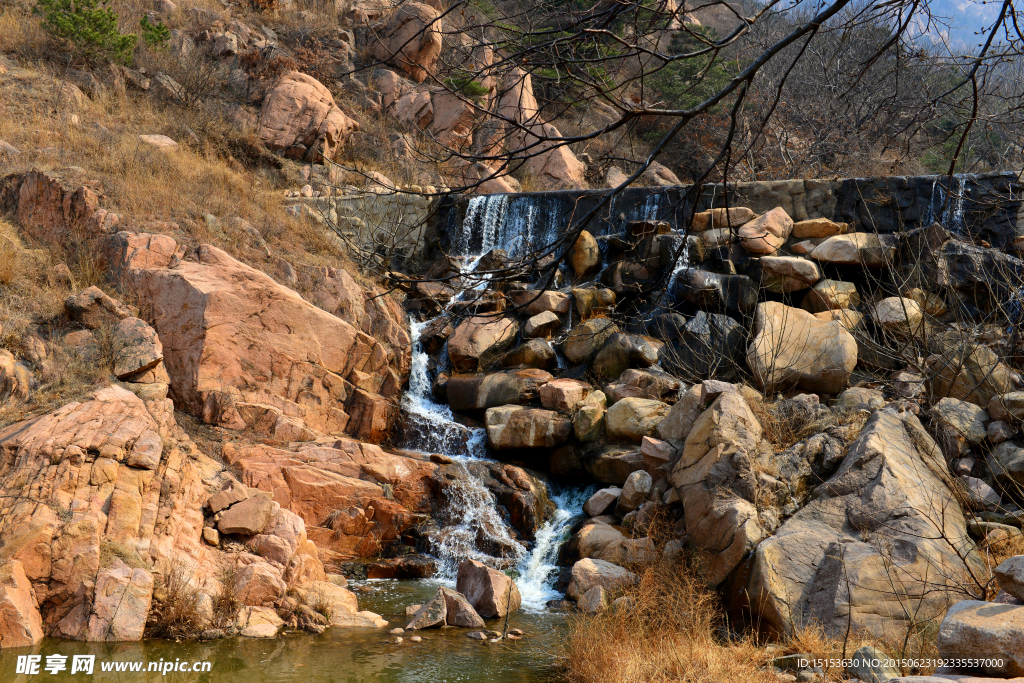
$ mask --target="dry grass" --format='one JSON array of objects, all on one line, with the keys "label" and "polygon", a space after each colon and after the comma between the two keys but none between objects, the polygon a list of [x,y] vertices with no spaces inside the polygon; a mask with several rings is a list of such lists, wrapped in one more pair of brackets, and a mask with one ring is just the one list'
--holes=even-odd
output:
[{"label": "dry grass", "polygon": [[214,597],[213,603],[215,624],[222,627],[234,623],[237,617],[241,604],[237,598],[238,584],[237,567],[231,563],[222,570],[219,577],[220,583],[220,589]]},{"label": "dry grass", "polygon": [[717,597],[698,576],[694,567],[684,564],[662,563],[645,568],[638,584],[623,591],[630,605],[595,616],[581,616],[570,619],[565,658],[566,678],[573,683],[656,683],[685,680],[691,683],[777,683],[776,675],[764,668],[771,655],[749,638],[724,638],[724,621]]},{"label": "dry grass", "polygon": [[159,577],[154,592],[154,603],[149,616],[146,628],[146,637],[179,640],[196,639],[208,623],[200,608],[200,593],[190,582],[190,577],[195,573],[196,567],[176,562],[164,577]]},{"label": "dry grass", "polygon": [[866,416],[856,413],[841,413],[831,410],[816,411],[797,401],[782,399],[760,399],[755,391],[745,391],[744,395],[751,410],[762,425],[764,438],[770,442],[776,452],[780,452],[798,442],[834,427],[845,426],[850,428],[842,431],[852,434],[858,433],[866,420]]}]

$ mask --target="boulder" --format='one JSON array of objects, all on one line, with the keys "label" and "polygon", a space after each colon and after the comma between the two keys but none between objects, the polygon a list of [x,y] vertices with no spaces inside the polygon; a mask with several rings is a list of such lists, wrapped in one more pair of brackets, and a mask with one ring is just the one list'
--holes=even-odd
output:
[{"label": "boulder", "polygon": [[385,61],[405,72],[413,81],[420,83],[435,71],[437,61],[441,53],[443,24],[441,18],[441,11],[427,4],[416,2],[408,2],[403,4],[394,12],[377,41],[371,47],[371,53],[374,59]]},{"label": "boulder", "polygon": [[241,608],[236,619],[236,625],[241,636],[251,638],[275,638],[283,626],[284,622],[273,607],[246,606]]},{"label": "boulder", "polygon": [[650,437],[644,437],[642,441],[640,451],[649,472],[656,472],[661,471],[664,466],[673,464],[678,454],[676,448],[668,442]]},{"label": "boulder", "polygon": [[610,487],[599,490],[590,497],[583,506],[583,512],[592,518],[606,513],[617,501],[623,489],[616,487]]},{"label": "boulder", "polygon": [[597,585],[612,592],[635,583],[637,579],[636,575],[629,571],[604,560],[587,558],[577,561],[573,566],[571,572],[571,578],[567,591],[567,595],[570,599],[578,600]]},{"label": "boulder", "polygon": [[598,440],[605,435],[604,422],[607,400],[604,392],[596,391],[590,394],[576,409],[573,419],[573,430],[577,439],[582,442],[590,442]]},{"label": "boulder", "polygon": [[485,415],[485,421],[489,443],[492,448],[499,450],[504,449],[553,447],[566,443],[573,431],[572,420],[554,411],[513,406],[502,406],[488,409]]},{"label": "boulder", "polygon": [[931,316],[939,317],[945,315],[948,309],[945,303],[941,297],[930,292],[927,292],[919,288],[913,288],[906,293],[906,297],[916,302],[924,312]]},{"label": "boulder", "polygon": [[757,303],[757,287],[747,275],[724,275],[694,268],[688,268],[678,274],[675,280],[675,296],[702,309],[717,311],[737,311],[741,313],[749,313]]},{"label": "boulder", "polygon": [[207,505],[212,513],[217,513],[224,509],[249,498],[249,491],[247,487],[233,479],[229,479],[224,485],[221,490],[211,495],[207,501]]},{"label": "boulder", "polygon": [[[886,409],[875,411],[848,450],[837,471],[815,490],[814,498],[757,547],[747,587],[756,620],[783,634],[813,622],[827,633],[839,635],[848,632],[871,634],[903,632],[911,620],[939,618],[951,602],[962,596],[963,585],[958,578],[964,571],[981,572],[982,561],[973,551],[960,557],[960,549],[973,548],[942,453],[912,413]],[[894,576],[899,576],[900,590],[917,596],[913,615],[906,615],[903,595],[892,592]]]},{"label": "boulder", "polygon": [[702,399],[702,384],[693,384],[671,408],[665,418],[656,428],[657,436],[666,441],[685,441],[693,425],[703,411],[704,403]]},{"label": "boulder", "polygon": [[594,271],[600,263],[600,252],[596,239],[587,231],[583,229],[570,251],[569,259],[577,278],[582,278]]},{"label": "boulder", "polygon": [[466,597],[460,593],[447,587],[440,587],[439,591],[444,597],[446,608],[446,625],[451,626],[469,628],[485,628],[485,622],[470,603]]},{"label": "boulder", "polygon": [[605,561],[613,564],[620,565],[626,562],[627,550],[626,543],[631,540],[624,532],[622,527],[609,525],[615,518],[609,514],[607,522],[596,519],[584,524],[578,532],[573,540],[580,559],[589,559]]},{"label": "boulder", "polygon": [[1010,422],[1016,422],[1024,419],[1024,391],[1016,391],[994,396],[987,405],[988,413],[992,419]]},{"label": "boulder", "polygon": [[793,221],[783,208],[777,207],[741,226],[737,233],[742,247],[752,253],[769,255],[774,253],[788,240],[793,228]]},{"label": "boulder", "polygon": [[267,526],[274,512],[273,508],[274,504],[270,496],[264,494],[251,497],[236,503],[220,513],[219,520],[217,524],[220,533],[229,534],[240,534],[250,536],[262,533]]},{"label": "boulder", "polygon": [[794,223],[791,235],[794,239],[802,239],[827,237],[844,233],[846,230],[847,225],[843,223],[837,223],[825,218],[817,218],[813,219],[805,220]]},{"label": "boulder", "polygon": [[562,351],[568,361],[573,365],[582,365],[591,361],[597,354],[611,335],[619,331],[614,322],[606,318],[591,318],[573,328],[562,345]]},{"label": "boulder", "polygon": [[1024,556],[1014,556],[1005,560],[995,568],[994,574],[1000,588],[1010,594],[1019,599],[1024,600]]},{"label": "boulder", "polygon": [[153,305],[153,324],[163,345],[164,365],[171,379],[171,393],[177,407],[201,418],[207,423],[238,430],[248,426],[237,406],[246,403],[269,406],[309,429],[322,433],[348,433],[367,441],[382,441],[398,415],[397,401],[409,364],[407,338],[382,336],[380,340],[314,305],[259,271],[242,264],[214,246],[201,245],[195,261],[184,261],[172,269],[152,268],[132,270],[130,281],[137,295]]},{"label": "boulder", "polygon": [[93,286],[67,298],[64,303],[65,310],[69,317],[89,329],[97,329],[101,327],[117,325],[121,320],[135,316],[134,312],[125,305],[106,294],[96,286]]},{"label": "boulder", "polygon": [[649,367],[657,363],[660,343],[643,336],[627,334],[617,332],[609,336],[591,362],[592,373],[600,379],[616,379],[632,366]]},{"label": "boulder", "polygon": [[605,424],[609,439],[640,442],[644,436],[649,436],[654,434],[656,426],[666,417],[670,406],[660,401],[632,397],[621,400],[608,409],[605,418]]},{"label": "boulder", "polygon": [[848,330],[853,331],[860,325],[864,318],[864,315],[856,311],[845,309],[837,309],[814,313],[814,316],[818,319],[826,322],[835,321],[840,323]]},{"label": "boulder", "polygon": [[557,355],[550,343],[546,340],[530,339],[512,349],[504,354],[496,364],[501,367],[509,367],[526,366],[546,370],[550,370],[557,367]]},{"label": "boulder", "polygon": [[860,298],[854,283],[826,279],[818,282],[805,297],[803,307],[808,309],[813,313],[842,309],[847,309],[860,304]]},{"label": "boulder", "polygon": [[577,380],[565,378],[552,380],[541,386],[539,392],[541,402],[544,408],[551,410],[564,411],[572,410],[578,403],[585,400],[594,390],[590,384]]},{"label": "boulder", "polygon": [[837,265],[861,265],[867,267],[890,267],[895,263],[897,244],[895,235],[881,235],[870,233],[850,233],[830,237],[812,250],[807,256],[817,261]]},{"label": "boulder", "polygon": [[868,644],[859,648],[854,652],[851,664],[846,670],[847,674],[866,683],[887,683],[901,676],[901,670],[894,665],[894,660],[883,652]]},{"label": "boulder", "polygon": [[549,311],[545,311],[529,318],[523,326],[523,336],[527,338],[548,338],[557,332],[562,326],[562,322],[556,313]]},{"label": "boulder", "polygon": [[598,614],[608,609],[611,605],[611,601],[607,591],[601,586],[594,586],[578,599],[577,607],[585,614]]},{"label": "boulder", "polygon": [[693,213],[692,230],[699,232],[714,229],[739,227],[749,222],[755,218],[755,214],[751,209],[744,207],[734,207],[726,208],[722,207]]},{"label": "boulder", "polygon": [[548,290],[541,291],[535,290],[514,290],[507,294],[514,306],[521,307],[523,313],[528,316],[535,316],[541,313],[550,312],[562,315],[569,313],[571,306],[570,296],[564,293]]},{"label": "boulder", "polygon": [[926,365],[932,373],[931,382],[933,394],[937,397],[950,397],[987,407],[994,397],[1009,393],[1013,388],[1011,371],[987,345],[951,341],[940,345],[940,351],[926,359]]},{"label": "boulder", "polygon": [[687,321],[679,339],[664,346],[660,351],[661,365],[666,372],[688,381],[700,381],[713,378],[731,380],[737,376],[740,360],[745,344],[745,328],[734,319],[724,315],[700,311]]},{"label": "boulder", "polygon": [[1004,441],[996,446],[988,456],[988,462],[989,468],[996,480],[1006,485],[1013,486],[1024,485],[1024,448],[1010,441]]},{"label": "boulder", "polygon": [[850,411],[863,410],[873,411],[885,407],[885,400],[881,391],[862,387],[852,387],[842,392],[837,398],[832,407]]},{"label": "boulder", "polygon": [[760,263],[762,275],[762,284],[770,291],[777,293],[788,293],[810,288],[822,278],[821,268],[815,263],[803,258],[788,256],[767,256],[760,259]]},{"label": "boulder", "polygon": [[946,428],[956,434],[963,440],[972,444],[979,444],[986,440],[989,417],[986,411],[977,405],[947,397],[939,400],[932,409],[932,416]]},{"label": "boulder", "polygon": [[122,381],[156,367],[163,359],[163,348],[155,330],[139,318],[130,317],[119,321],[112,333],[111,342],[114,349],[114,374]]},{"label": "boulder", "polygon": [[270,606],[285,594],[287,590],[287,585],[284,581],[280,570],[263,560],[251,562],[236,570],[235,597],[242,605],[263,606]]},{"label": "boulder", "polygon": [[626,370],[620,374],[617,381],[606,386],[607,394],[613,403],[629,397],[644,398],[658,400],[671,404],[675,403],[682,385],[680,381],[669,374],[655,368],[645,370],[633,369]]},{"label": "boulder", "polygon": [[615,508],[615,514],[621,517],[639,507],[647,498],[653,486],[653,480],[650,474],[644,471],[639,471],[629,474],[623,486]]},{"label": "boulder", "polygon": [[972,510],[979,511],[996,511],[1000,505],[1001,497],[999,493],[982,480],[974,477],[966,476],[961,476],[960,481],[962,482],[965,494],[966,507]]},{"label": "boulder", "polygon": [[332,159],[351,133],[359,128],[358,124],[343,113],[337,106],[329,90],[315,78],[297,71],[289,71],[281,76],[269,91],[263,101],[257,133],[268,149],[284,151],[286,155],[312,162]]},{"label": "boulder", "polygon": [[16,195],[16,210],[14,214],[24,233],[36,241],[50,247],[59,248],[66,245],[72,237],[77,244],[111,231],[119,221],[119,216],[99,207],[99,196],[95,190],[86,186],[73,187],[42,171],[33,169],[22,176],[9,176],[4,181],[14,183],[10,191]]},{"label": "boulder", "polygon": [[705,559],[705,578],[711,586],[721,583],[765,535],[762,529],[752,500],[755,496],[752,466],[762,434],[762,427],[739,392],[727,392],[720,395],[711,406],[700,415],[687,436],[682,452],[669,478],[683,505],[685,531]]},{"label": "boulder", "polygon": [[519,609],[521,602],[521,596],[518,588],[513,580],[505,574],[474,560],[462,560],[459,566],[456,583],[456,590],[463,595],[480,616],[487,618],[499,618]]},{"label": "boulder", "polygon": [[917,332],[923,320],[923,312],[919,304],[912,299],[897,297],[888,297],[877,303],[872,309],[872,316],[876,324],[884,328],[896,331],[911,332]]},{"label": "boulder", "polygon": [[0,648],[19,647],[30,647],[39,642],[45,636],[41,617],[35,601],[32,585],[26,575],[21,562],[17,560],[11,560],[0,564]]},{"label": "boulder", "polygon": [[619,445],[609,445],[584,455],[584,468],[599,482],[620,486],[624,484],[629,475],[634,472],[645,468],[645,462],[639,449],[633,449]]},{"label": "boulder", "polygon": [[25,362],[17,361],[12,353],[5,349],[0,349],[0,402],[5,402],[9,399],[18,400],[24,400],[28,397],[33,387],[34,379],[31,369]]},{"label": "boulder", "polygon": [[994,444],[998,444],[1013,438],[1017,435],[1017,430],[1011,425],[1006,422],[1000,421],[994,421],[989,423],[986,429],[986,434],[989,441]]},{"label": "boulder", "polygon": [[445,626],[447,621],[447,601],[443,586],[424,604],[414,614],[411,621],[405,626],[405,630],[418,630]]},{"label": "boulder", "polygon": [[520,325],[513,319],[482,316],[474,316],[465,320],[457,326],[448,339],[448,355],[456,370],[464,372],[472,372],[478,369],[485,369],[500,358],[514,343]]},{"label": "boulder", "polygon": [[497,406],[525,403],[537,397],[540,389],[553,378],[547,371],[531,368],[519,370],[513,370],[482,375],[454,375],[449,378],[446,385],[446,394],[448,403],[453,410],[460,412],[485,410]]},{"label": "boulder", "polygon": [[803,310],[789,307],[777,302],[765,302],[758,305],[754,322],[755,337],[747,351],[747,362],[757,382],[769,392],[774,392],[779,388],[797,386],[808,391],[835,394],[847,386],[851,374],[857,362],[857,341],[840,323],[822,321]]},{"label": "boulder", "polygon": [[962,600],[950,608],[940,626],[937,639],[937,646],[940,657],[954,659],[982,659],[983,665],[979,668],[986,674],[1001,678],[1024,677],[1024,606],[992,603],[973,600]]},{"label": "boulder", "polygon": [[616,300],[615,292],[610,289],[579,288],[571,290],[576,309],[582,319],[586,320],[598,314],[607,313],[614,307]]}]

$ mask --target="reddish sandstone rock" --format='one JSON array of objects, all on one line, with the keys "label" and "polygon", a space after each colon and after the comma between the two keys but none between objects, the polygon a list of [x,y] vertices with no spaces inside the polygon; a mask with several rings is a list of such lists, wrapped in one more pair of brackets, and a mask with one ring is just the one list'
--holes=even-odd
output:
[{"label": "reddish sandstone rock", "polygon": [[518,610],[521,604],[521,595],[514,581],[504,573],[473,560],[464,560],[459,565],[456,590],[464,596],[480,616],[491,618],[502,617],[511,612]]},{"label": "reddish sandstone rock", "polygon": [[442,31],[441,12],[433,7],[419,2],[406,2],[395,11],[378,41],[371,46],[372,58],[387,62],[402,70],[413,80],[418,83],[423,82],[429,74],[433,73],[442,48]]},{"label": "reddish sandstone rock", "polygon": [[257,132],[269,149],[283,150],[286,155],[312,161],[333,158],[351,132],[359,128],[358,124],[350,119],[337,107],[329,90],[313,77],[296,71],[292,71],[283,75],[269,92],[264,100]]},{"label": "reddish sandstone rock", "polygon": [[244,265],[213,246],[201,246],[198,263],[184,261],[174,269],[141,269],[131,272],[136,293],[153,305],[153,323],[164,346],[164,363],[171,380],[171,394],[177,406],[215,425],[242,430],[247,424],[236,406],[241,402],[269,405],[320,433],[347,433],[369,441],[382,441],[396,417],[401,384],[396,374],[404,368],[397,357],[376,339],[344,321],[317,308],[261,272]]},{"label": "reddish sandstone rock", "polygon": [[118,223],[119,217],[99,207],[99,199],[95,191],[85,186],[75,189],[58,179],[39,170],[32,170],[14,181],[18,185],[15,214],[18,222],[30,237],[51,247],[58,247],[72,240],[82,240],[101,235],[113,228]]},{"label": "reddish sandstone rock", "polygon": [[787,240],[793,229],[793,221],[783,208],[778,207],[750,221],[739,228],[738,234],[742,248],[753,253],[769,255],[775,253]]},{"label": "reddish sandstone rock", "polygon": [[20,562],[15,559],[0,565],[0,648],[32,646],[44,637],[42,621],[36,605],[31,585]]}]

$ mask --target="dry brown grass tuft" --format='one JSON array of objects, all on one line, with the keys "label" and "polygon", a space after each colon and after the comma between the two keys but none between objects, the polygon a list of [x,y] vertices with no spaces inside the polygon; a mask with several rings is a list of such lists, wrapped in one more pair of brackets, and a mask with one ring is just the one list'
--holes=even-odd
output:
[{"label": "dry brown grass tuft", "polygon": [[195,574],[196,566],[178,562],[174,564],[163,578],[159,578],[154,593],[154,604],[149,616],[146,631],[146,637],[179,640],[196,639],[208,623],[201,610],[201,597],[199,591],[190,582],[190,576]]},{"label": "dry brown grass tuft", "polygon": [[597,616],[581,616],[570,619],[565,659],[567,679],[575,683],[656,683],[685,680],[691,683],[776,683],[776,676],[764,667],[771,655],[749,638],[723,638],[725,624],[717,597],[699,577],[693,566],[684,561],[680,563],[665,562],[646,567],[638,583],[622,592],[628,600],[628,607],[612,609]]}]

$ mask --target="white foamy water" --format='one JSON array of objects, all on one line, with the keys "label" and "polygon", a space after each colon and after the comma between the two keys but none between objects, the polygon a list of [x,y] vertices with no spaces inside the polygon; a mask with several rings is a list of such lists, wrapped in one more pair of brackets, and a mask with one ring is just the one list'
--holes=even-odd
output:
[{"label": "white foamy water", "polygon": [[582,506],[592,493],[594,489],[569,489],[552,494],[552,500],[557,506],[557,510],[552,516],[536,533],[536,541],[533,550],[522,562],[519,567],[520,576],[517,582],[522,598],[522,608],[529,610],[544,610],[548,601],[562,597],[554,588],[558,570],[557,562],[559,550],[568,537],[575,520],[581,515]]}]

